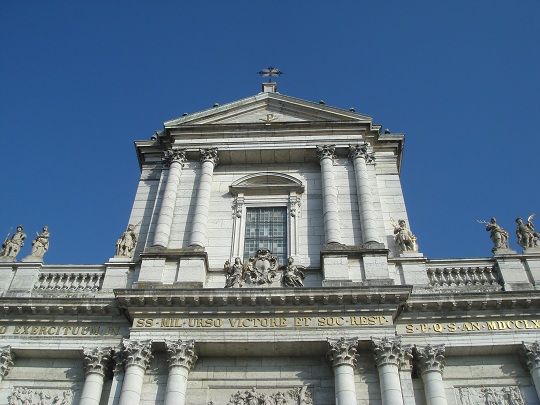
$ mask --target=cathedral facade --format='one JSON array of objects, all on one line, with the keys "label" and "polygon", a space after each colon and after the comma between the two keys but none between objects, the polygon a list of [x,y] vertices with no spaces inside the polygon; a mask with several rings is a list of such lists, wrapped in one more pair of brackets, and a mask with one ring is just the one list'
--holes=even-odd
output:
[{"label": "cathedral facade", "polygon": [[32,252],[24,258],[20,250],[26,236],[22,227],[4,242],[0,256],[0,405],[85,405],[352,405],[356,404],[411,405],[540,404],[540,248],[531,218],[516,222],[522,253],[508,248],[509,234],[493,220],[485,225],[494,244],[491,258],[429,259],[422,254],[407,215],[400,180],[404,135],[382,130],[369,116],[279,94],[275,82],[266,82],[254,96],[168,121],[150,140],[135,142],[141,173],[127,230],[119,237],[113,257],[103,265],[44,265],[49,235],[47,228],[32,241]]}]

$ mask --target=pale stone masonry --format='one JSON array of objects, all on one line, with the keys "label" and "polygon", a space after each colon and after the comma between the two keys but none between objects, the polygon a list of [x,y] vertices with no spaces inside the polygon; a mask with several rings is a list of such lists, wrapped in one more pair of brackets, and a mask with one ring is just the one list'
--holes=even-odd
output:
[{"label": "pale stone masonry", "polygon": [[0,257],[0,404],[81,405],[310,405],[417,405],[540,404],[540,249],[532,236],[522,253],[498,247],[490,257],[462,259],[429,259],[422,254],[422,236],[415,240],[415,224],[409,223],[400,180],[404,135],[385,132],[367,115],[281,95],[275,82],[265,83],[260,94],[165,122],[163,131],[135,144],[141,173],[128,225],[117,232],[128,245],[111,246],[111,260],[96,265],[55,265],[40,261],[20,261],[31,253],[26,246]]}]

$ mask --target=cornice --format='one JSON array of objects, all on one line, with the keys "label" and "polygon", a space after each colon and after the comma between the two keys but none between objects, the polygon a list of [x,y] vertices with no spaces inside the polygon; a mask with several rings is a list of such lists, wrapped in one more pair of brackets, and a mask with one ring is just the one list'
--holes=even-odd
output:
[{"label": "cornice", "polygon": [[121,315],[122,311],[118,305],[115,298],[92,298],[68,297],[64,298],[46,297],[2,297],[0,300],[0,313],[7,315],[41,315],[49,317],[52,315],[82,315],[93,316],[110,315]]}]

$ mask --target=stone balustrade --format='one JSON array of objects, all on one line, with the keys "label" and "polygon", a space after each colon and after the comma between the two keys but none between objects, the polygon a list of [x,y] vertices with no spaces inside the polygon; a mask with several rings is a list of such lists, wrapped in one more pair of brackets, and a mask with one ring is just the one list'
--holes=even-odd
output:
[{"label": "stone balustrade", "polygon": [[493,262],[478,263],[473,265],[460,266],[458,260],[453,263],[446,263],[442,266],[438,263],[428,263],[427,272],[430,284],[432,287],[444,289],[463,289],[496,291],[502,289],[500,276],[498,270]]},{"label": "stone balustrade", "polygon": [[98,272],[41,272],[34,286],[34,290],[59,292],[63,291],[68,292],[96,292],[101,289],[105,273],[102,271]]}]

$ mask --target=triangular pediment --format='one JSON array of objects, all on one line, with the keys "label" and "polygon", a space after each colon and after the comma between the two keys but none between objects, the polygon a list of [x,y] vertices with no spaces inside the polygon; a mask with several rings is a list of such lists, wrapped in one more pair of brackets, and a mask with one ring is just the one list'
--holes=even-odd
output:
[{"label": "triangular pediment", "polygon": [[240,124],[254,124],[271,125],[275,123],[312,122],[338,122],[347,121],[372,122],[371,117],[351,111],[285,96],[278,93],[260,93],[258,95],[192,114],[189,114],[164,123],[166,128],[188,125],[199,125]]}]

